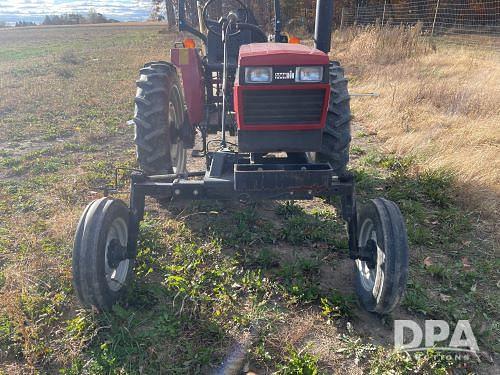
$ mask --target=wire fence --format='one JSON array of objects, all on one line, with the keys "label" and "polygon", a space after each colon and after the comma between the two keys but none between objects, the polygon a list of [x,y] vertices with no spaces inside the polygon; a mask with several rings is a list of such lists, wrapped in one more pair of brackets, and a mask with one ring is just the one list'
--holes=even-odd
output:
[{"label": "wire fence", "polygon": [[351,8],[342,8],[337,10],[336,22],[339,29],[352,26],[383,25],[405,25],[410,26],[420,23],[425,33],[434,36],[448,36],[447,40],[468,44],[481,44],[500,49],[500,0],[465,0],[457,1],[435,0],[417,0],[395,3],[387,0],[378,5],[358,6]]}]

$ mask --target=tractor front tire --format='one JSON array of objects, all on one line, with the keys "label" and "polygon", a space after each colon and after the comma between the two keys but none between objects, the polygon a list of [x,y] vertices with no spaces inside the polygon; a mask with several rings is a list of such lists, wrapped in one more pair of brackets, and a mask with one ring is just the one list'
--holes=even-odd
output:
[{"label": "tractor front tire", "polygon": [[184,125],[185,107],[179,80],[175,66],[166,62],[159,61],[146,64],[140,71],[140,77],[137,82],[137,90],[135,100],[135,113],[134,117],[136,150],[139,167],[148,175],[175,174],[184,173],[186,168],[186,151],[182,139],[182,129]]},{"label": "tractor front tire", "polygon": [[369,201],[358,210],[358,247],[365,247],[371,242],[373,254],[373,263],[359,260],[355,260],[355,268],[357,284],[357,292],[360,302],[367,311],[382,314],[388,314],[395,308],[401,299],[406,288],[408,273],[409,252],[406,229],[404,219],[398,207],[394,202],[381,198],[377,198]]},{"label": "tractor front tire", "polygon": [[329,162],[335,174],[341,178],[346,175],[346,169],[349,159],[349,150],[351,139],[350,119],[351,121],[350,98],[348,88],[348,82],[344,75],[344,70],[337,61],[331,61],[329,69],[331,91],[326,124],[323,133],[323,137],[321,150],[316,156],[317,160],[323,162]]},{"label": "tractor front tire", "polygon": [[129,210],[125,203],[118,199],[102,198],[91,202],[83,213],[79,221],[74,241],[72,259],[73,285],[79,300],[86,307],[94,307],[100,311],[110,309],[122,294],[133,275],[134,259],[128,259],[123,250],[127,248],[129,232],[128,234]]}]

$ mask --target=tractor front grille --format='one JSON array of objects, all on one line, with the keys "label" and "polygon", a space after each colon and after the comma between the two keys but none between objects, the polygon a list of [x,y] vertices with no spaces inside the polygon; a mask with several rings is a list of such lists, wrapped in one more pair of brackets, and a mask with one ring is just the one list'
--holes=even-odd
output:
[{"label": "tractor front grille", "polygon": [[304,89],[284,90],[280,89],[244,90],[243,95],[243,120],[246,125],[281,125],[317,124],[321,122],[323,108],[325,96],[325,88],[319,89]]}]

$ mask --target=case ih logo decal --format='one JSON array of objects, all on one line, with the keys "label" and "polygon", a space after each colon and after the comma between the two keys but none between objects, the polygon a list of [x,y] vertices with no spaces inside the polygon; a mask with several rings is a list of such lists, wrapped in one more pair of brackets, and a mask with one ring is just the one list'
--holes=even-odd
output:
[{"label": "case ih logo decal", "polygon": [[295,79],[295,72],[292,70],[291,70],[287,72],[275,72],[274,75],[274,79],[277,80],[288,80]]}]

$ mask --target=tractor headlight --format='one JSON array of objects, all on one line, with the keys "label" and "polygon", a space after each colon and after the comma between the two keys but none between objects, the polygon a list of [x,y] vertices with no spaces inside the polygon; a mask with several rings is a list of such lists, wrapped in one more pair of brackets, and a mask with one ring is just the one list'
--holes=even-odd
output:
[{"label": "tractor headlight", "polygon": [[296,70],[296,82],[321,82],[323,78],[323,67],[321,66],[311,66],[307,67],[297,67]]},{"label": "tractor headlight", "polygon": [[246,83],[270,83],[272,80],[272,67],[245,67],[245,79]]}]

